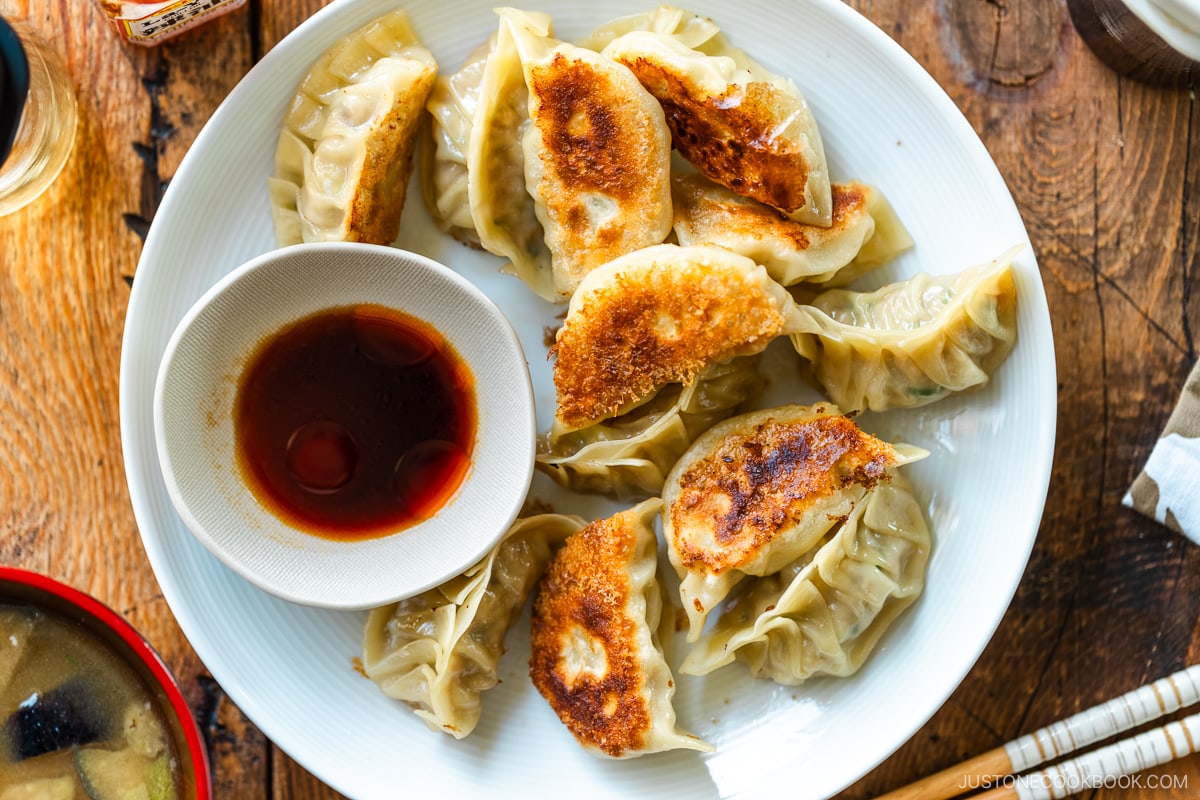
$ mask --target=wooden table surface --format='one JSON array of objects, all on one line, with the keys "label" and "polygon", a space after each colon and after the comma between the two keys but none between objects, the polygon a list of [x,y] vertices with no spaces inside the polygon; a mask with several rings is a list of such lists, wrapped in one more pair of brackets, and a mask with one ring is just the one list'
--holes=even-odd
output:
[{"label": "wooden table surface", "polygon": [[[1194,331],[1200,330],[1200,292],[1194,292],[1200,218],[1200,113],[1191,88],[1157,88],[1117,77],[1080,41],[1063,0],[852,0],[855,6],[912,53],[948,92],[983,139],[1011,188],[1035,245],[1052,317],[1059,376],[1058,436],[1048,502],[1035,549],[1014,600],[990,645],[947,704],[901,749],[842,796],[861,799],[894,788],[1200,659],[1200,548],[1120,505],[1121,497],[1143,464],[1197,355]],[[179,161],[212,111],[257,60],[324,0],[250,0],[244,8],[154,49],[123,45],[91,0],[0,0],[0,13],[30,19],[57,43],[74,78],[82,111],[74,155],[56,185],[34,204],[0,222],[0,560],[49,574],[102,598],[146,634],[178,676],[211,748],[217,798],[330,798],[338,796],[281,753],[222,693],[179,630],[143,554],[124,477],[118,417],[118,370],[124,317],[144,235]],[[1092,799],[1200,797],[1200,757],[1192,757],[1091,795]]]}]

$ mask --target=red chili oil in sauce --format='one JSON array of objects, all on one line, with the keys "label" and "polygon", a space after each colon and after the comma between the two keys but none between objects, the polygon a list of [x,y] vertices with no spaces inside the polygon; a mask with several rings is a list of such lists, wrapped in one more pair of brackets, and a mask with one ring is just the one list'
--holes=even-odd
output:
[{"label": "red chili oil in sauce", "polygon": [[345,540],[374,538],[409,527],[435,514],[454,495],[469,469],[477,425],[473,375],[451,346],[429,324],[403,313],[375,305],[354,305],[323,311],[294,323],[261,343],[251,356],[239,382],[234,411],[237,458],[243,475],[254,494],[281,519],[307,532],[327,538]]}]

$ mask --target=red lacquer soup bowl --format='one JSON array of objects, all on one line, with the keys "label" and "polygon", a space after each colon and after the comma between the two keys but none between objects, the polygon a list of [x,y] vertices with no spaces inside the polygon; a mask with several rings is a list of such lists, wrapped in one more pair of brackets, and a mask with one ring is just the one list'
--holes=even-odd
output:
[{"label": "red lacquer soup bowl", "polygon": [[0,786],[20,797],[68,800],[79,797],[144,797],[150,800],[210,800],[212,795],[208,755],[199,728],[174,676],[145,638],[120,615],[96,599],[48,576],[13,567],[0,566]]}]

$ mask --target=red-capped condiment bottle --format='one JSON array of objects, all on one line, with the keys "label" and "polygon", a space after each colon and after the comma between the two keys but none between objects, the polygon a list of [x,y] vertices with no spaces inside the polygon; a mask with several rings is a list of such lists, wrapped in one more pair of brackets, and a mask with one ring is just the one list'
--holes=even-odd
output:
[{"label": "red-capped condiment bottle", "polygon": [[98,0],[100,7],[107,15],[120,35],[131,43],[146,46],[157,45],[170,38],[194,27],[245,5],[246,0],[174,0],[143,2],[127,2],[123,0]]}]

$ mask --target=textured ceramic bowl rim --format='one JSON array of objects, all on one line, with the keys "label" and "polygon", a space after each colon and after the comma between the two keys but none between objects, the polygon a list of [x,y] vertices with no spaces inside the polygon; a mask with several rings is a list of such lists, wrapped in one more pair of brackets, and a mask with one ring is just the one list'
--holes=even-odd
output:
[{"label": "textured ceramic bowl rim", "polygon": [[[446,266],[420,255],[392,247],[345,242],[292,245],[259,255],[233,270],[198,299],[177,325],[162,357],[155,386],[154,421],[157,453],[170,499],[190,532],[229,567],[265,591],[289,601],[319,607],[345,609],[371,608],[416,594],[466,570],[491,549],[518,514],[528,492],[533,473],[536,427],[533,392],[526,357],[507,318],[478,288]],[[317,536],[286,523],[263,505],[245,483],[236,464],[233,407],[240,375],[258,344],[287,325],[321,311],[371,303],[400,311],[434,327],[455,351],[474,379],[477,427],[471,463],[460,487],[432,517],[395,533],[359,540],[340,540]]]},{"label": "textured ceramic bowl rim", "polygon": [[[0,603],[8,602],[35,606],[60,617],[75,618],[79,615],[94,622],[95,628],[88,628],[110,648],[123,654],[125,660],[145,678],[147,674],[164,694],[183,738],[186,751],[176,754],[189,760],[182,766],[194,779],[197,800],[210,800],[212,793],[208,752],[194,716],[173,674],[149,642],[121,615],[94,597],[43,574],[13,566],[0,565]],[[116,642],[102,635],[104,630],[110,631],[120,642]]]}]

